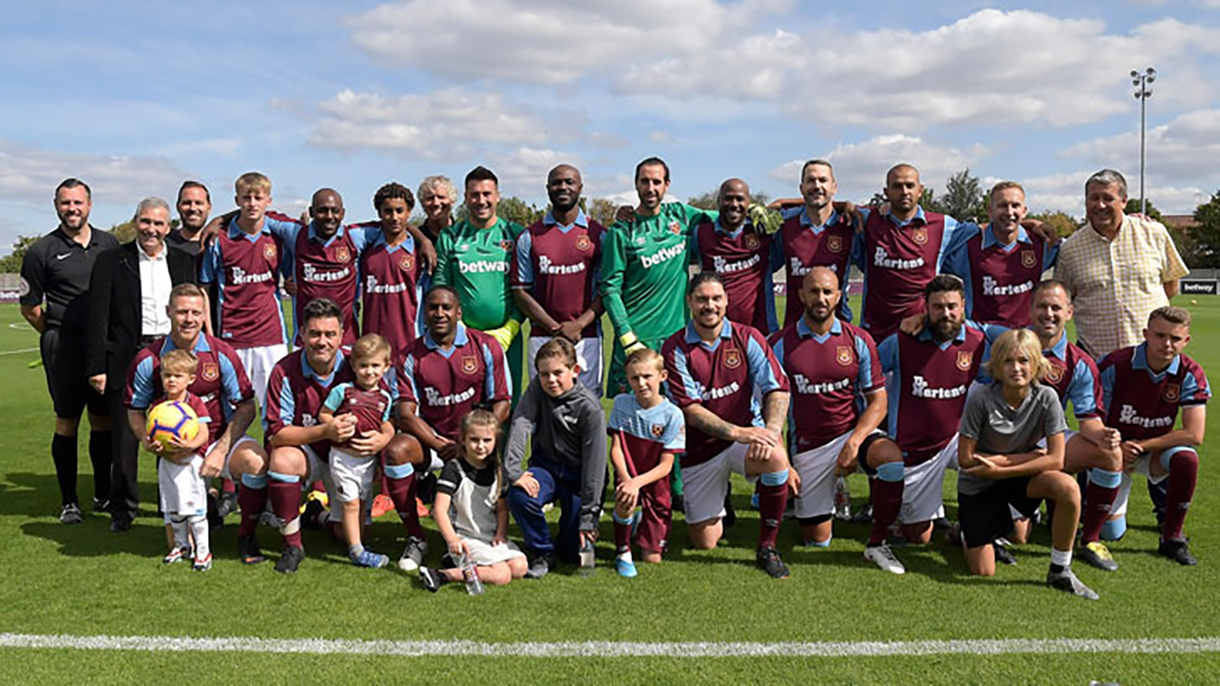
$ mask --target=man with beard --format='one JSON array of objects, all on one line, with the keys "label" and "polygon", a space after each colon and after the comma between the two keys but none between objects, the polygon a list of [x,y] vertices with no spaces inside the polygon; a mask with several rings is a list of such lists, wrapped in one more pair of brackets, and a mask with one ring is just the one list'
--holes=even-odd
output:
[{"label": "man with beard", "polygon": [[103,396],[90,386],[86,370],[86,329],[89,319],[91,274],[99,254],[119,245],[113,235],[93,228],[89,223],[91,192],[87,184],[70,177],[56,187],[54,200],[59,226],[30,247],[22,261],[20,289],[20,309],[24,318],[40,335],[40,352],[56,417],[51,450],[61,496],[60,522],[77,525],[83,521],[77,493],[77,433],[81,415],[87,408],[91,427],[89,451],[94,473],[93,510],[104,511],[108,505],[112,456],[111,426]]},{"label": "man with beard", "polygon": [[602,376],[602,344],[600,320],[603,310],[598,290],[598,274],[601,263],[601,245],[605,227],[586,216],[579,204],[583,184],[579,170],[570,165],[561,164],[549,171],[546,188],[552,208],[543,219],[524,230],[517,239],[515,259],[512,264],[513,297],[519,308],[532,322],[527,361],[530,380],[536,375],[535,357],[540,347],[557,335],[566,338],[576,347],[581,383],[600,396]]},{"label": "man with beard", "polygon": [[733,178],[722,182],[717,195],[719,219],[699,223],[693,229],[691,239],[692,261],[698,264],[701,270],[718,273],[724,282],[728,298],[727,317],[732,321],[748,324],[766,335],[778,330],[774,292],[771,276],[772,235],[748,218],[751,199],[749,186],[741,179]]},{"label": "man with beard", "polygon": [[958,429],[968,390],[976,378],[986,351],[987,341],[983,332],[974,326],[966,326],[964,316],[964,285],[959,277],[941,274],[931,278],[924,290],[925,325],[919,334],[894,333],[881,343],[878,350],[884,374],[893,376],[889,384],[888,434],[902,450],[904,461],[902,505],[898,520],[908,542],[926,543],[931,539],[932,520],[943,516],[943,481],[946,468],[957,469]]},{"label": "man with beard", "polygon": [[129,366],[139,349],[169,334],[172,326],[168,308],[171,289],[178,284],[196,282],[195,264],[190,254],[168,245],[166,237],[170,229],[170,212],[168,204],[159,198],[146,198],[139,203],[132,221],[136,231],[135,240],[100,255],[93,269],[90,289],[92,297],[86,367],[91,386],[105,398],[112,426],[113,464],[109,497],[112,517],[111,530],[120,533],[129,529],[138,507],[138,438],[128,428],[124,389]]},{"label": "man with beard", "polygon": [[868,333],[835,317],[842,291],[835,272],[828,267],[813,267],[804,278],[798,296],[806,311],[803,317],[771,338],[774,353],[787,374],[793,396],[790,427],[792,463],[800,478],[801,490],[795,509],[806,546],[828,547],[831,541],[836,477],[853,473],[858,468],[869,476],[871,500],[874,506],[872,528],[864,557],[886,571],[901,575],[905,570],[885,542],[889,527],[896,521],[902,502],[904,470],[902,451],[879,428],[886,416],[888,399],[876,345]]},{"label": "man with beard", "polygon": [[[789,572],[775,546],[788,497],[790,470],[781,435],[789,404],[788,380],[763,335],[751,326],[730,321],[724,317],[728,299],[721,278],[713,272],[700,272],[691,281],[685,302],[692,314],[689,324],[666,340],[662,352],[668,377],[668,393],[686,417],[687,451],[681,458],[686,490],[685,511],[692,546],[701,549],[714,549],[723,532],[724,502],[731,473],[737,473],[758,484],[760,524],[756,562],[771,578],[788,578]],[[799,478],[792,476],[792,486],[799,492]]]},{"label": "man with beard", "polygon": [[179,217],[179,227],[172,229],[166,237],[166,243],[192,256],[198,262],[201,258],[208,237],[205,228],[208,222],[211,209],[210,194],[206,186],[197,181],[187,180],[182,185],[178,193],[176,207]]}]

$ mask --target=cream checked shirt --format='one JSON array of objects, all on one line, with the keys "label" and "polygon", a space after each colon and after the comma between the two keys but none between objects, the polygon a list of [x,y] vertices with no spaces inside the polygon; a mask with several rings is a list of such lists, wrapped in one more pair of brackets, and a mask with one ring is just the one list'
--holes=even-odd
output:
[{"label": "cream checked shirt", "polygon": [[1140,343],[1150,312],[1169,303],[1163,284],[1180,278],[1189,273],[1165,227],[1158,222],[1125,216],[1116,238],[1110,242],[1088,224],[1064,241],[1059,254],[1054,276],[1066,283],[1073,301],[1078,344],[1097,359],[1117,349]]}]

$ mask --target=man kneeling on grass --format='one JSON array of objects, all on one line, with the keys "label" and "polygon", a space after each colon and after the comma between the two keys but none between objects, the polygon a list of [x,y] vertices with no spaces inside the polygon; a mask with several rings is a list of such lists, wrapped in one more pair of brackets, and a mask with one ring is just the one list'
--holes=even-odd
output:
[{"label": "man kneeling on grass", "polygon": [[1012,525],[1011,506],[1029,517],[1044,498],[1054,503],[1051,562],[1046,583],[1053,588],[1095,601],[1099,596],[1073,576],[1070,565],[1081,505],[1079,487],[1073,478],[1061,471],[1064,463],[1066,421],[1055,390],[1038,382],[1048,371],[1037,335],[1024,328],[1003,333],[993,345],[988,371],[995,381],[988,387],[968,397],[959,432],[958,461],[961,471],[958,482],[960,523],[967,564],[973,575],[994,576],[995,559],[992,541],[1008,533]]}]

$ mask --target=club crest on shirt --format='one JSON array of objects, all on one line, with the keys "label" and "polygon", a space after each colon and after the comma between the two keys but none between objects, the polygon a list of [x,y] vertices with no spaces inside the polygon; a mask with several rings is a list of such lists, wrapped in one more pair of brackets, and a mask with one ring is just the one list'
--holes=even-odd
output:
[{"label": "club crest on shirt", "polygon": [[929,237],[926,227],[919,227],[913,230],[912,237],[913,241],[921,246],[927,244]]},{"label": "club crest on shirt", "polygon": [[499,247],[507,253],[511,253],[513,249],[513,241],[507,239],[499,241]]},{"label": "club crest on shirt", "polygon": [[833,235],[827,237],[827,249],[834,253],[842,253],[844,248],[842,236]]},{"label": "club crest on shirt", "polygon": [[402,270],[406,272],[411,272],[414,267],[414,256],[408,253],[404,253],[400,258],[399,263]]},{"label": "club crest on shirt", "polygon": [[727,348],[724,352],[724,366],[730,369],[734,369],[740,366],[741,362],[741,357],[740,350],[736,348]]},{"label": "club crest on shirt", "polygon": [[210,382],[216,381],[219,377],[219,367],[217,363],[213,362],[205,362],[200,365],[200,375],[203,380]]},{"label": "club crest on shirt", "polygon": [[1164,386],[1162,393],[1162,397],[1165,402],[1175,403],[1179,401],[1180,397],[1180,384],[1173,383],[1169,383]]},{"label": "club crest on shirt", "polygon": [[335,256],[337,261],[343,263],[349,262],[351,259],[351,254],[347,245],[340,245],[336,247]]},{"label": "club crest on shirt", "polygon": [[842,345],[836,347],[836,361],[843,366],[848,366],[853,362],[852,346]]},{"label": "club crest on shirt", "polygon": [[753,234],[746,234],[744,241],[745,247],[749,250],[753,251],[758,249],[760,245],[760,242],[757,236]]},{"label": "club crest on shirt", "polygon": [[265,257],[270,260],[276,260],[277,252],[275,244],[271,242],[266,242],[264,246],[263,252]]},{"label": "club crest on shirt", "polygon": [[1036,252],[1032,250],[1022,250],[1021,255],[1021,262],[1023,267],[1028,268],[1033,268],[1037,262]]},{"label": "club crest on shirt", "polygon": [[582,251],[588,251],[592,249],[592,243],[590,239],[587,235],[581,235],[576,238],[575,245],[575,249]]},{"label": "club crest on shirt", "polygon": [[668,226],[669,230],[676,235],[682,235],[682,227],[680,223],[676,221],[671,221]]},{"label": "club crest on shirt", "polygon": [[973,354],[971,351],[958,351],[956,359],[956,366],[963,371],[969,370],[972,364]]},{"label": "club crest on shirt", "polygon": [[461,360],[461,367],[463,372],[472,375],[478,370],[477,357],[473,356],[464,356]]},{"label": "club crest on shirt", "polygon": [[1048,363],[1047,380],[1053,384],[1058,384],[1063,379],[1064,373],[1064,368],[1052,363]]},{"label": "club crest on shirt", "polygon": [[654,437],[659,438],[663,436],[664,430],[664,426],[660,424],[652,424],[651,427],[651,432]]}]

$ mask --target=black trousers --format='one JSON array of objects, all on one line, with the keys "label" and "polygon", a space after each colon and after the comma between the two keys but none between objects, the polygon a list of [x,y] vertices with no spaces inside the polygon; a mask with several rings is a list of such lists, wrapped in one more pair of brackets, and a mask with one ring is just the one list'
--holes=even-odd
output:
[{"label": "black trousers", "polygon": [[132,432],[128,418],[128,410],[124,402],[124,390],[107,391],[104,397],[110,419],[111,417],[113,457],[111,476],[110,504],[113,514],[124,513],[135,516],[139,502],[138,489],[138,471],[139,443],[137,438]]}]

